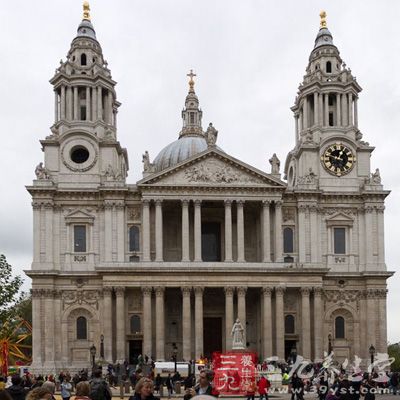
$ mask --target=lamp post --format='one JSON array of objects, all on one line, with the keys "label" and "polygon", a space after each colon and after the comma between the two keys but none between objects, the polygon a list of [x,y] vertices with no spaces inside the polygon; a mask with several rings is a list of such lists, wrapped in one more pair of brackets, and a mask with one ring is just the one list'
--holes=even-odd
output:
[{"label": "lamp post", "polygon": [[172,355],[174,363],[174,371],[176,374],[177,370],[177,357],[178,349],[175,343],[173,343]]},{"label": "lamp post", "polygon": [[94,371],[95,367],[95,363],[96,349],[96,348],[94,344],[90,347],[90,353],[92,361],[92,368]]},{"label": "lamp post", "polygon": [[104,336],[105,335],[101,334],[100,339],[100,358],[103,363],[104,360]]},{"label": "lamp post", "polygon": [[332,353],[332,336],[329,332],[328,337],[328,355]]},{"label": "lamp post", "polygon": [[371,344],[370,348],[369,346],[369,351],[371,363],[371,372],[373,372],[373,367],[375,352],[376,351],[375,347]]}]

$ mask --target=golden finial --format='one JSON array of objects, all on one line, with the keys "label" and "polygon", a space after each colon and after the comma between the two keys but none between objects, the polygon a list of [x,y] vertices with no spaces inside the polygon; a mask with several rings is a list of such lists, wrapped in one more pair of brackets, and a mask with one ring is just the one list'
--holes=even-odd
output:
[{"label": "golden finial", "polygon": [[327,15],[325,11],[321,11],[319,15],[320,15],[320,29],[324,28],[328,28],[327,27],[326,17]]},{"label": "golden finial", "polygon": [[194,92],[194,87],[195,81],[194,83],[193,77],[197,76],[194,72],[193,74],[193,70],[191,69],[189,74],[186,75],[189,77],[190,77],[189,84],[189,90],[190,92]]},{"label": "golden finial", "polygon": [[83,4],[83,20],[86,20],[91,21],[90,12],[90,6],[88,1],[84,1]]}]

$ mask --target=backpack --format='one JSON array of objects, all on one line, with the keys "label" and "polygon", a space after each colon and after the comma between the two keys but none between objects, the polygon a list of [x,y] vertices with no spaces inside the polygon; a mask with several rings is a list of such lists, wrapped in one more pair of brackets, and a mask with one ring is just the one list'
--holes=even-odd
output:
[{"label": "backpack", "polygon": [[105,381],[101,380],[95,380],[97,381],[92,381],[91,386],[90,398],[93,400],[110,400],[110,397]]}]

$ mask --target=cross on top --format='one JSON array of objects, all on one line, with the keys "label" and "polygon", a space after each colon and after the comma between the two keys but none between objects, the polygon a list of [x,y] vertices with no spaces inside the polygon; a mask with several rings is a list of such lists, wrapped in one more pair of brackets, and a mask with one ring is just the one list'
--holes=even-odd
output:
[{"label": "cross on top", "polygon": [[193,77],[197,76],[194,72],[193,74],[193,70],[191,69],[189,74],[188,72],[187,76],[190,78],[189,82],[190,90],[193,90],[194,84],[195,83],[193,79]]}]

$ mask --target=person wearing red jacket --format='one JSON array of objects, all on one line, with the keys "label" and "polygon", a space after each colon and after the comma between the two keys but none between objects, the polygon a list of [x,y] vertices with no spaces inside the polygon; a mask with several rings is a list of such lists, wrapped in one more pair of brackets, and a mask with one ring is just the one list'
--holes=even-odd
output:
[{"label": "person wearing red jacket", "polygon": [[258,382],[258,390],[260,397],[259,395],[260,400],[264,399],[267,400],[268,400],[268,390],[271,385],[269,380],[263,375],[262,375]]}]

